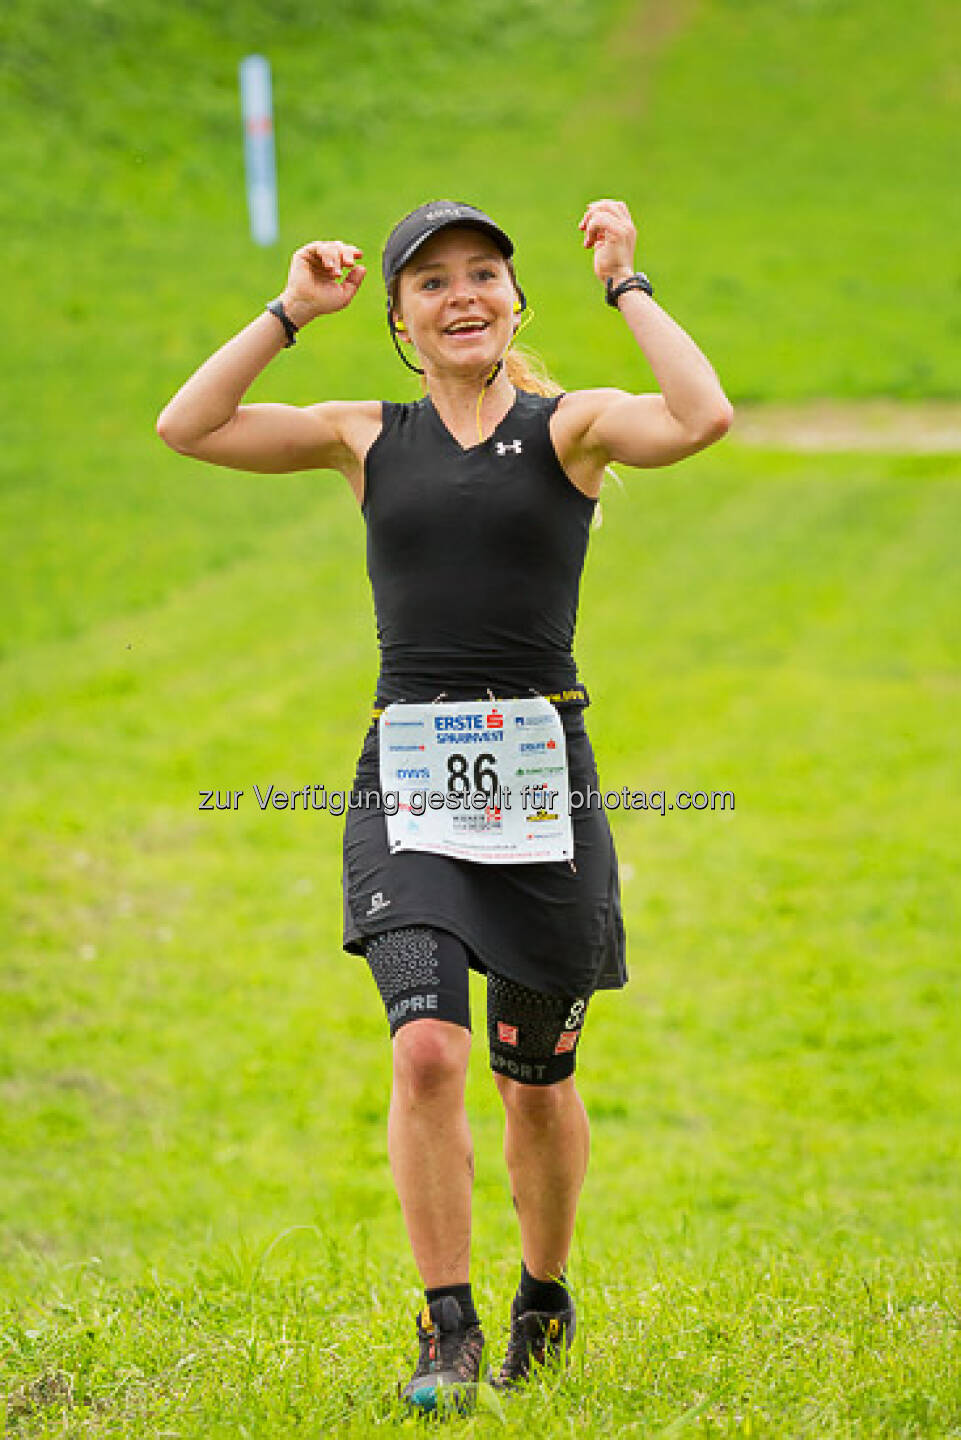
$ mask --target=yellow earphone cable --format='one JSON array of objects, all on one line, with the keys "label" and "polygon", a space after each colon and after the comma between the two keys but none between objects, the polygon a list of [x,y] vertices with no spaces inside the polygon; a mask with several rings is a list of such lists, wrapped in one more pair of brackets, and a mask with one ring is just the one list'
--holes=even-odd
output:
[{"label": "yellow earphone cable", "polygon": [[534,309],[529,309],[513,334],[503,355],[495,364],[486,378],[479,394],[476,412],[476,423],[479,442],[483,443],[484,437],[481,419],[481,409],[485,393],[495,378],[507,354],[519,335],[534,318]]}]

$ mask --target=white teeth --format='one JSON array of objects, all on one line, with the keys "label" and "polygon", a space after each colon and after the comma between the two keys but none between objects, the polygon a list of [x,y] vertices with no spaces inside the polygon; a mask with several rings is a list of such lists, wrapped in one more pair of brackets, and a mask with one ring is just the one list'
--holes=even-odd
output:
[{"label": "white teeth", "polygon": [[486,322],[475,321],[469,322],[458,322],[447,327],[448,333],[454,333],[478,331],[486,327]]}]

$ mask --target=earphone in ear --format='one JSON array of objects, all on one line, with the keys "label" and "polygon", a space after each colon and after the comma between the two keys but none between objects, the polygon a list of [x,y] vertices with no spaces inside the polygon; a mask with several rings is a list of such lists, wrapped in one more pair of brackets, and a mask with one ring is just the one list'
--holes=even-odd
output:
[{"label": "earphone in ear", "polygon": [[513,306],[513,314],[520,314],[523,308],[519,299],[515,299]]},{"label": "earphone in ear", "polygon": [[399,331],[406,331],[406,326],[402,319],[398,318],[394,321],[395,329]]}]

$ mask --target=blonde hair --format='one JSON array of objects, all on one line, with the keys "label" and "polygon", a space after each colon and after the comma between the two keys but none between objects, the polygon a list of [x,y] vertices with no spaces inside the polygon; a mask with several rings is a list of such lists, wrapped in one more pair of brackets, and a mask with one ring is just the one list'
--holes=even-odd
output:
[{"label": "blonde hair", "polygon": [[511,345],[506,354],[504,363],[508,378],[517,389],[542,396],[556,396],[564,393],[564,389],[550,374],[540,357],[523,347]]}]

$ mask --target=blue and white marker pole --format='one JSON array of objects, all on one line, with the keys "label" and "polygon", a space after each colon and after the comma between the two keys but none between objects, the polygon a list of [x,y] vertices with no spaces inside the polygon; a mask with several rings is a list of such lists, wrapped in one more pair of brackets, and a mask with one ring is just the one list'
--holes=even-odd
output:
[{"label": "blue and white marker pole", "polygon": [[261,55],[249,55],[240,62],[240,83],[244,133],[244,145],[247,197],[252,239],[263,246],[274,244],[278,237],[277,190],[272,105],[271,71],[268,60]]}]

